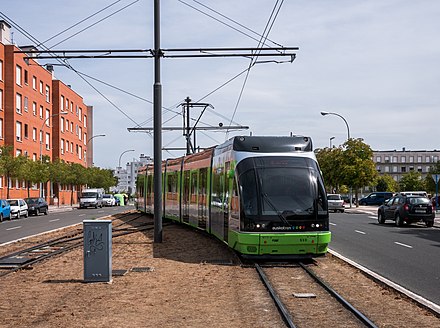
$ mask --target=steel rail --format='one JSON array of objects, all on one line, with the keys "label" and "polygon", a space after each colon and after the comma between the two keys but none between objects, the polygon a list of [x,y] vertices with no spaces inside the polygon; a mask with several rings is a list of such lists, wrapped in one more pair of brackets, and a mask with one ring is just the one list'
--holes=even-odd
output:
[{"label": "steel rail", "polygon": [[267,277],[258,263],[254,263],[254,266],[260,277],[260,278],[267,289],[268,290],[271,297],[274,301],[277,308],[282,317],[283,321],[285,322],[286,326],[292,328],[296,328],[296,327],[293,322],[293,320],[289,312],[284,305],[280,299],[278,295],[270,283]]},{"label": "steel rail", "polygon": [[300,262],[299,265],[317,282],[332,296],[340,303],[352,313],[363,323],[368,327],[377,328],[377,326],[369,319],[362,313],[340,295],[333,289],[317,276],[314,272],[307,268],[304,264]]}]

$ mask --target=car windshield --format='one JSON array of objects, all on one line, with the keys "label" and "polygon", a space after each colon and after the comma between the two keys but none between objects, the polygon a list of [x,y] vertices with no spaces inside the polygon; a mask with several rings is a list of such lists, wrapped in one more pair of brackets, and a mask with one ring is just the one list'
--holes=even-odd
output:
[{"label": "car windshield", "polygon": [[84,192],[83,194],[82,192],[82,197],[87,198],[95,198],[97,197],[97,193],[93,192]]},{"label": "car windshield", "polygon": [[339,195],[327,195],[328,200],[341,200],[341,196]]},{"label": "car windshield", "polygon": [[105,195],[107,194],[103,195],[103,198],[112,198],[112,195]]},{"label": "car windshield", "polygon": [[18,200],[8,200],[8,203],[12,206],[18,206]]},{"label": "car windshield", "polygon": [[32,204],[37,204],[38,202],[38,198],[28,198],[24,200],[27,202],[25,203]]},{"label": "car windshield", "polygon": [[429,199],[424,197],[416,197],[412,198],[409,198],[409,203],[413,205],[425,204],[429,204]]}]

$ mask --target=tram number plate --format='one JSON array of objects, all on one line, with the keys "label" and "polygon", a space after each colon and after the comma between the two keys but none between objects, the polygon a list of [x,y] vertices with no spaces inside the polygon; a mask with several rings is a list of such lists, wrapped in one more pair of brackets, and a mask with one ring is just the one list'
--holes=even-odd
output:
[{"label": "tram number plate", "polygon": [[415,213],[426,213],[426,210],[422,209],[417,209],[416,208]]}]

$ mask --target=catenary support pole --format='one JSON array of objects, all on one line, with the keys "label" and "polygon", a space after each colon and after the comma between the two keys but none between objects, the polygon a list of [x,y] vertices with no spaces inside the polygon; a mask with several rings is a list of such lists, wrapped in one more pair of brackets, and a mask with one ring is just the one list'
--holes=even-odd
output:
[{"label": "catenary support pole", "polygon": [[161,168],[162,156],[161,152],[162,144],[162,117],[161,113],[162,103],[162,90],[161,85],[160,62],[161,53],[160,46],[160,0],[154,0],[154,74],[155,78],[154,82],[153,93],[154,135],[153,140],[154,138],[154,243],[162,243],[162,175],[162,166]]}]

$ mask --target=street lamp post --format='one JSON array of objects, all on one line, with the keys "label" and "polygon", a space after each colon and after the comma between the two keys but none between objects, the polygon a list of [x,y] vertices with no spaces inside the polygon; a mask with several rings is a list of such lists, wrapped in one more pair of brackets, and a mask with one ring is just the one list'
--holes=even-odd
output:
[{"label": "street lamp post", "polygon": [[98,134],[100,135],[95,135],[88,139],[86,143],[86,147],[90,141],[94,138],[97,137],[104,137],[107,135],[103,134]]},{"label": "street lamp post", "polygon": [[[46,124],[50,119],[51,118],[55,116],[68,114],[68,112],[58,112],[60,113],[56,113],[49,116],[45,119],[40,129],[40,150],[39,154],[40,162],[42,162],[43,161],[42,156],[42,151],[43,135],[43,131],[44,127]],[[40,184],[40,197],[44,197],[42,188],[43,184],[41,182]]]},{"label": "street lamp post", "polygon": [[86,142],[85,147],[86,145],[87,155],[85,159],[85,160],[87,167],[93,167],[93,142],[91,145],[89,150],[89,142],[93,139],[97,137],[104,137],[107,135],[103,134],[98,134],[100,135],[95,135],[89,138]]},{"label": "street lamp post", "polygon": [[[339,117],[345,122],[347,129],[347,140],[350,140],[350,132],[348,123],[345,118],[341,115],[337,113],[331,112],[322,111],[320,112],[322,116],[330,115],[334,115]],[[350,192],[349,196],[350,200],[350,209],[352,206],[352,190],[350,187]]]},{"label": "street lamp post", "polygon": [[329,142],[329,146],[331,150],[332,147],[332,140],[336,138],[333,136],[334,137],[330,137]]},{"label": "street lamp post", "polygon": [[341,115],[336,113],[330,112],[321,111],[321,115],[323,116],[330,115],[334,115],[340,117],[345,122],[347,129],[347,133],[348,137],[347,140],[351,139],[350,138],[350,132],[348,123],[345,118]]},{"label": "street lamp post", "polygon": [[121,161],[122,155],[128,152],[136,151],[134,150],[127,150],[123,152],[122,152],[119,158],[119,166],[117,167],[121,168]]}]

